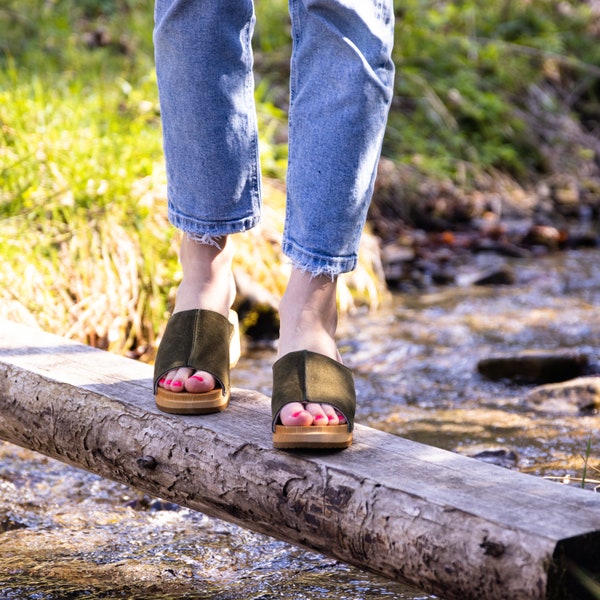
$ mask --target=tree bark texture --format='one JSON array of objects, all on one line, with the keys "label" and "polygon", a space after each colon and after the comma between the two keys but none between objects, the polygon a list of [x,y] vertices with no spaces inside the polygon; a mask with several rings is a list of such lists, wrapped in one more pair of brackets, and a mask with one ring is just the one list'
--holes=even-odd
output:
[{"label": "tree bark texture", "polygon": [[154,406],[150,366],[6,321],[0,324],[0,438],[199,511],[324,554],[393,579],[403,581],[448,600],[588,598],[575,573],[582,569],[596,578],[600,570],[600,495],[504,469],[358,425],[353,446],[344,452],[319,454],[286,452],[272,449],[269,398],[254,392],[235,388],[229,409],[221,414],[188,417],[161,413]]}]

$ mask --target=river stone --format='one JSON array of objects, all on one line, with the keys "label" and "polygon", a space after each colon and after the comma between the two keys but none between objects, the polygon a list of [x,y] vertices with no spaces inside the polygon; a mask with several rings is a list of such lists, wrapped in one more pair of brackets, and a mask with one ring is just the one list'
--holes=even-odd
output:
[{"label": "river stone", "polygon": [[513,269],[507,265],[501,265],[501,266],[482,272],[474,282],[474,285],[482,286],[493,285],[512,285],[515,283],[516,279]]},{"label": "river stone", "polygon": [[10,514],[0,514],[0,533],[4,533],[8,531],[12,531],[18,529],[26,528],[29,526],[19,518],[14,515]]},{"label": "river stone", "polygon": [[514,468],[518,462],[518,456],[515,451],[507,448],[490,448],[488,449],[484,449],[468,454],[468,456],[487,463],[506,468]]},{"label": "river stone", "polygon": [[526,395],[525,401],[533,408],[547,412],[564,412],[593,413],[600,409],[600,376],[591,376],[589,377],[581,377],[565,382],[543,385],[535,388]]},{"label": "river stone", "polygon": [[588,356],[572,351],[539,351],[529,350],[515,353],[494,355],[480,360],[477,367],[479,373],[489,379],[494,380],[506,379],[521,383],[552,383],[569,380],[584,374],[588,365]]}]

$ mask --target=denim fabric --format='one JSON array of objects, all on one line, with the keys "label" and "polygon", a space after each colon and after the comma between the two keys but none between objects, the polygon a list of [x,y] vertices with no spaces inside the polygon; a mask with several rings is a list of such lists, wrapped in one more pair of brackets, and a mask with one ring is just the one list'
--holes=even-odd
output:
[{"label": "denim fabric", "polygon": [[[391,58],[394,20],[392,0],[289,0],[293,39],[291,64],[287,201],[283,248],[293,265],[311,273],[335,275],[355,268],[359,242],[369,205],[389,107],[393,92],[394,67]],[[256,226],[260,216],[261,204],[257,125],[254,105],[251,39],[255,20],[252,0],[156,0],[154,40],[168,181],[169,219],[177,227],[201,242]]]}]

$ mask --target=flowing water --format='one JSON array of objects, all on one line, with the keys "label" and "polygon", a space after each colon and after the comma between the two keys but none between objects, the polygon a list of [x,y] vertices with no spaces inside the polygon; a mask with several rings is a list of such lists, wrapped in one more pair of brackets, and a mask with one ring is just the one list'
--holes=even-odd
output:
[{"label": "flowing water", "polygon": [[[580,415],[576,411],[544,412],[531,409],[523,400],[531,386],[487,381],[477,374],[476,361],[493,353],[537,349],[574,349],[588,355],[593,371],[600,372],[600,250],[567,253],[512,263],[518,278],[513,286],[433,288],[424,293],[396,295],[388,307],[376,313],[359,312],[342,320],[339,345],[346,363],[354,369],[359,400],[357,421],[410,439],[469,455],[485,452],[503,466],[536,475],[570,479],[573,486],[582,474],[587,446],[591,442],[590,465],[599,466],[600,436],[596,414]],[[114,483],[9,444],[0,443],[0,598],[55,600],[71,598],[129,598],[250,600],[283,598],[348,600],[377,598],[426,599],[434,596],[360,571],[347,565],[142,494],[124,485]],[[262,350],[246,355],[234,372],[234,385],[269,392],[272,351]],[[461,274],[467,282],[472,264]],[[476,261],[499,260],[483,256]]]}]

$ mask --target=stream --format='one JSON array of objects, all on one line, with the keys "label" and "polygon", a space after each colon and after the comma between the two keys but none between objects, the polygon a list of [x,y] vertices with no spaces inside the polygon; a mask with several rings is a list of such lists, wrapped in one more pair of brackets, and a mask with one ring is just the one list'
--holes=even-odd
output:
[{"label": "stream", "polygon": [[[420,293],[394,294],[389,304],[376,312],[358,311],[341,319],[338,343],[346,364],[354,370],[358,399],[357,422],[416,441],[486,460],[536,476],[557,478],[556,484],[579,485],[589,444],[589,464],[599,467],[600,439],[597,414],[578,414],[576,410],[535,410],[523,398],[533,386],[484,379],[477,371],[477,360],[498,353],[514,353],[528,349],[545,350],[568,349],[587,354],[592,372],[600,374],[600,249],[564,252],[533,259],[509,259],[480,254],[465,266],[460,281],[468,282],[471,270],[486,268],[495,262],[510,263],[517,277],[514,285],[432,287]],[[434,599],[422,591],[369,574],[336,561],[155,498],[8,443],[0,442],[0,599],[55,600],[82,598],[265,600],[280,598],[293,600]],[[248,351],[232,374],[233,386],[270,392],[273,349]]]}]

